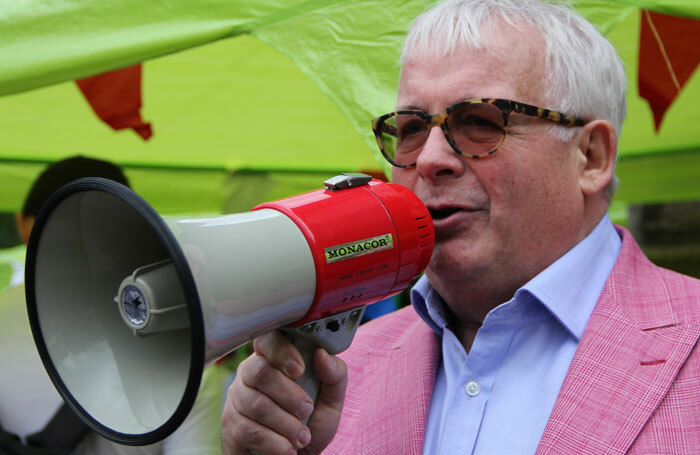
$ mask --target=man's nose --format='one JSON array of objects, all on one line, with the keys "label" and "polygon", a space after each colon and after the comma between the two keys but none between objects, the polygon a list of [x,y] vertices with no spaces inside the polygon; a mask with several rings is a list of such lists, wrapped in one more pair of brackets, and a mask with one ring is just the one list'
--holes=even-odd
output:
[{"label": "man's nose", "polygon": [[448,142],[441,128],[437,126],[433,126],[430,130],[425,143],[416,161],[416,170],[425,178],[437,178],[450,175],[459,175],[463,172],[464,168],[463,158],[458,154],[454,150]]}]

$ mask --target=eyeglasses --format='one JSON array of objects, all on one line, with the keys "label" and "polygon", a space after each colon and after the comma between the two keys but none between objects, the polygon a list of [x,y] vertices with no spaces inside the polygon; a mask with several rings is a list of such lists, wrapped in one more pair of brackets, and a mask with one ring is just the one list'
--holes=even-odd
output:
[{"label": "eyeglasses", "polygon": [[589,121],[547,109],[505,99],[483,98],[470,99],[454,104],[439,114],[429,114],[420,110],[402,110],[386,114],[372,120],[372,127],[382,154],[395,167],[410,167],[416,164],[417,158],[433,127],[439,126],[447,141],[457,154],[472,158],[482,158],[494,154],[506,139],[509,115],[513,112],[544,119],[566,126],[584,126]]}]

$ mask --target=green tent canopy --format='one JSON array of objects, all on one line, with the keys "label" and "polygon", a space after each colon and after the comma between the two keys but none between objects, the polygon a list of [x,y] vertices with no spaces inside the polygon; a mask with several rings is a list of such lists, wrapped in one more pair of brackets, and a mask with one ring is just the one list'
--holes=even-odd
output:
[{"label": "green tent canopy", "polygon": [[[73,82],[63,83],[0,98],[0,115],[3,133],[0,137],[0,186],[3,190],[0,210],[15,210],[38,172],[49,162],[76,154],[108,159],[124,166],[133,187],[161,212],[221,212],[225,205],[230,209],[247,210],[256,202],[318,187],[329,176],[345,171],[382,171],[369,149],[339,110],[290,60],[268,45],[250,36],[242,36],[236,39],[223,40],[146,62],[143,66],[143,119],[152,123],[154,135],[146,141],[129,129],[115,131],[99,120]],[[231,197],[239,199],[237,207],[231,207]]]},{"label": "green tent canopy", "polygon": [[[27,0],[0,4],[0,96],[0,201],[0,211],[17,211],[34,177],[49,162],[76,154],[106,158],[124,166],[134,188],[163,213],[241,211],[255,203],[321,186],[326,177],[345,171],[386,171],[369,128],[370,119],[392,109],[395,101],[400,45],[411,20],[433,2],[388,0],[262,0],[203,0],[192,2],[117,0]],[[693,20],[700,20],[700,3],[695,0],[601,0],[573,2],[576,8],[597,25],[617,47],[628,71],[628,118],[623,128],[618,169],[621,180],[618,202],[664,202],[700,199],[700,133],[695,126],[700,123],[700,82],[694,66],[667,110],[657,133],[649,103],[640,97],[637,82],[640,28],[648,12]],[[129,129],[114,131],[95,116],[74,80],[141,63],[142,120],[152,125],[154,134],[147,141]],[[686,50],[668,47],[668,55],[684,58]]]}]

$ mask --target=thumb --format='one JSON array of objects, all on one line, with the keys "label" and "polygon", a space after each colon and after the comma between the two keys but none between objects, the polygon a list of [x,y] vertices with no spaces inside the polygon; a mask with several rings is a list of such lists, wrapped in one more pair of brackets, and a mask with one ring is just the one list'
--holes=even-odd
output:
[{"label": "thumb", "polygon": [[314,361],[314,370],[320,382],[320,387],[314,411],[309,421],[309,426],[312,437],[310,444],[304,449],[303,453],[308,454],[320,453],[330,443],[338,429],[343,408],[348,379],[346,364],[336,356],[330,355],[323,349],[319,349],[315,352]]}]

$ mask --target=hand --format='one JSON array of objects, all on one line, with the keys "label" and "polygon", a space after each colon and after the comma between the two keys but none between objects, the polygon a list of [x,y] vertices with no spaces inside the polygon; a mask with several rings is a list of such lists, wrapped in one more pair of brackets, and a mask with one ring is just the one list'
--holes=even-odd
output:
[{"label": "hand", "polygon": [[[292,380],[302,375],[305,365],[298,351],[282,333],[275,331],[254,340],[254,354],[239,365],[234,382],[228,390],[222,417],[222,438],[224,455],[250,455],[249,448],[261,455],[319,454],[330,442],[338,429],[347,383],[347,370],[345,362],[319,348],[314,354],[314,370],[321,383],[315,408],[310,396]],[[308,427],[301,422],[311,413]]]}]

